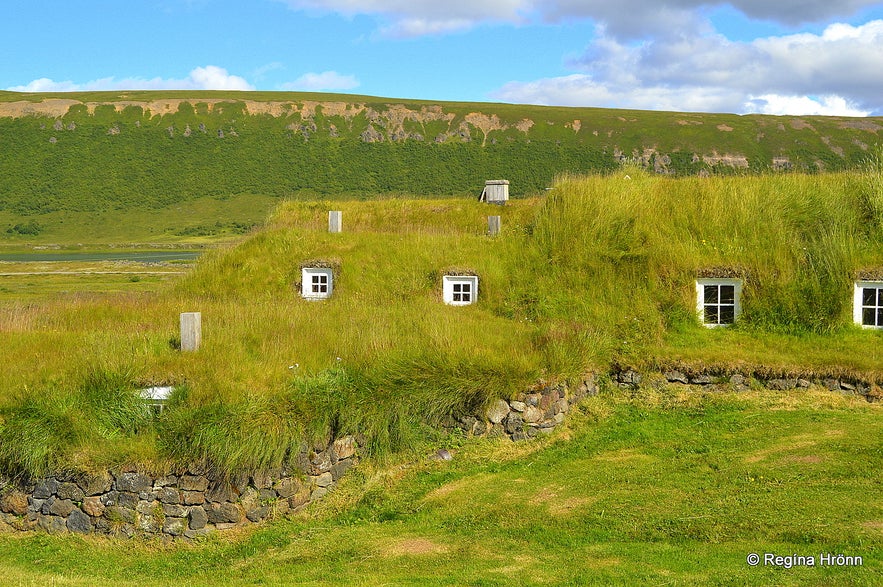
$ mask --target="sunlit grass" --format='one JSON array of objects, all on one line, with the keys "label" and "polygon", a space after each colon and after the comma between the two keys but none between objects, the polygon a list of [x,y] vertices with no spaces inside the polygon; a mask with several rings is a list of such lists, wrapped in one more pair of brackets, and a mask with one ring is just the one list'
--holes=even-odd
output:
[{"label": "sunlit grass", "polygon": [[[502,208],[465,200],[380,199],[368,202],[285,202],[269,217],[262,231],[203,255],[192,271],[152,293],[59,294],[18,298],[0,305],[1,357],[10,376],[0,381],[0,408],[7,423],[34,396],[56,387],[74,392],[96,373],[125,374],[128,388],[162,384],[182,387],[173,416],[158,429],[157,455],[206,461],[223,470],[278,466],[302,442],[336,433],[364,433],[372,451],[383,455],[414,444],[428,426],[457,411],[475,411],[494,398],[507,397],[536,381],[574,378],[589,370],[604,372],[613,365],[652,369],[668,365],[709,366],[720,372],[791,373],[881,381],[880,335],[851,326],[851,283],[854,271],[883,266],[875,173],[816,176],[668,179],[627,168],[612,176],[562,177],[545,198],[517,200]],[[745,278],[743,317],[734,329],[707,331],[696,320],[693,281],[700,270],[734,270]],[[315,260],[336,266],[334,297],[321,303],[302,300],[298,292],[302,265]],[[480,275],[478,303],[458,309],[441,304],[441,279],[446,271],[465,271]],[[97,455],[103,441],[87,431],[63,442],[34,440],[34,456],[67,450],[68,455]],[[203,346],[196,354],[178,351],[178,314],[194,310],[203,314]],[[138,439],[130,449],[114,450],[114,459],[140,459],[152,452]],[[343,234],[327,233],[328,209],[343,210]],[[503,233],[495,238],[486,235],[488,215],[502,215]],[[223,440],[226,426],[237,442]]]},{"label": "sunlit grass", "polygon": [[[368,458],[347,475],[336,490],[305,511],[252,530],[211,538],[198,544],[164,545],[154,540],[120,542],[99,537],[0,535],[0,574],[22,584],[90,585],[103,581],[122,585],[281,584],[370,585],[399,584],[464,585],[617,584],[875,585],[883,568],[883,510],[874,498],[883,451],[877,434],[880,406],[825,391],[685,394],[673,388],[647,387],[640,396],[609,390],[587,401],[554,436],[519,444],[499,439],[463,442],[448,436],[384,464]],[[750,552],[817,556],[827,552],[863,557],[861,567],[751,567],[744,561]],[[437,445],[452,449],[455,459],[447,462],[425,458]]]}]

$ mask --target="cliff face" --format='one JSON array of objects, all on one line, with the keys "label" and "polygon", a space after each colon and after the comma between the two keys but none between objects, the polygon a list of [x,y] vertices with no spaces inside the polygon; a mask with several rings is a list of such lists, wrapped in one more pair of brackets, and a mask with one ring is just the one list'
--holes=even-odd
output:
[{"label": "cliff face", "polygon": [[88,209],[106,201],[151,205],[206,195],[222,197],[239,193],[261,193],[285,197],[307,189],[320,194],[401,192],[436,195],[471,193],[490,177],[510,178],[514,195],[542,189],[559,173],[607,172],[626,160],[666,174],[744,173],[775,170],[836,171],[861,165],[869,148],[878,142],[883,123],[881,118],[779,117],[629,111],[488,104],[408,102],[356,96],[296,94],[142,93],[132,94],[74,94],[44,95],[3,93],[0,97],[0,131],[4,153],[0,173],[9,180],[0,184],[0,207],[23,213],[65,207]]}]

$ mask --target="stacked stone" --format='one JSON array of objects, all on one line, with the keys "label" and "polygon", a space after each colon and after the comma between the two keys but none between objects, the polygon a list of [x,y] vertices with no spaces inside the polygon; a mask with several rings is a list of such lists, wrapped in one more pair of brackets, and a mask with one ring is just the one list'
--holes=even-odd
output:
[{"label": "stacked stone", "polygon": [[211,532],[254,523],[301,508],[326,494],[357,460],[357,441],[348,435],[331,443],[323,449],[301,455],[299,470],[284,470],[223,478],[196,467],[183,472],[158,477],[134,470],[72,476],[51,476],[25,488],[0,480],[0,523],[18,530],[42,529],[50,533],[66,532],[111,534],[131,537],[137,534],[195,538]]},{"label": "stacked stone", "polygon": [[[880,389],[873,382],[861,381],[850,381],[842,379],[807,377],[773,378],[753,378],[757,386],[771,390],[808,389],[812,387],[820,387],[832,391],[837,391],[850,395],[854,394],[862,396],[869,401],[876,401],[881,399]],[[739,373],[727,375],[716,375],[708,373],[697,373],[689,375],[677,370],[670,370],[663,374],[668,383],[687,385],[709,386],[718,385],[728,386],[737,391],[747,391],[750,387],[752,376]],[[615,381],[620,381],[622,373],[614,376]]]},{"label": "stacked stone", "polygon": [[497,400],[481,415],[471,415],[458,417],[450,424],[474,436],[508,437],[514,441],[526,439],[549,433],[565,420],[566,415],[573,405],[588,395],[597,395],[598,387],[594,374],[589,374],[571,390],[569,384],[545,385],[538,389],[519,393],[513,400]]}]

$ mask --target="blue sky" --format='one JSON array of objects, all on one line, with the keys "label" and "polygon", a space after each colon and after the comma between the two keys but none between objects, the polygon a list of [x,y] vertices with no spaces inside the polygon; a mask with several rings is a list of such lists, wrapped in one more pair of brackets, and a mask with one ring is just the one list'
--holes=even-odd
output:
[{"label": "blue sky", "polygon": [[883,2],[866,0],[654,0],[155,0],[20,0],[5,8],[0,41],[0,88],[18,91],[161,89],[238,89],[327,91],[412,99],[503,102],[663,110],[776,114],[883,115]]}]

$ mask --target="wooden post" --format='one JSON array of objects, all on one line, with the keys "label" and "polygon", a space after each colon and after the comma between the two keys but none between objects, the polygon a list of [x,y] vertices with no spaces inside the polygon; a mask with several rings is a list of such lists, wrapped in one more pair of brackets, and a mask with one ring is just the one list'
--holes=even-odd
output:
[{"label": "wooden post", "polygon": [[201,312],[188,312],[180,314],[180,332],[181,350],[189,352],[198,350],[201,343]]},{"label": "wooden post", "polygon": [[488,216],[488,232],[489,236],[494,236],[498,235],[501,229],[501,216],[497,215],[498,216]]},{"label": "wooden post", "polygon": [[342,211],[329,211],[329,233],[338,233],[342,232]]}]

